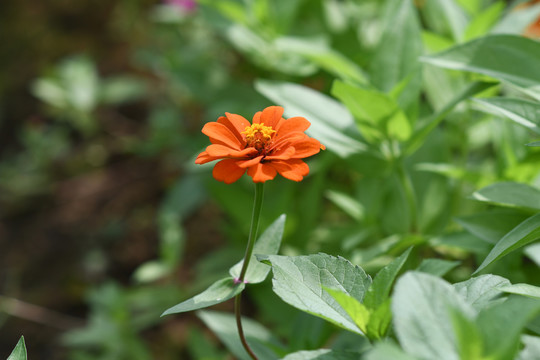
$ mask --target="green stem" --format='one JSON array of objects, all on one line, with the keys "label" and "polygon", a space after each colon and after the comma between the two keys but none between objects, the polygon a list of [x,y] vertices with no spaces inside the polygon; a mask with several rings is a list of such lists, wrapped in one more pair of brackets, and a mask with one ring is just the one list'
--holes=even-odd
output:
[{"label": "green stem", "polygon": [[411,180],[405,169],[404,165],[401,159],[401,163],[397,167],[398,176],[404,190],[407,201],[409,205],[409,209],[411,218],[411,230],[414,234],[417,230],[417,212],[418,214],[417,208],[417,204],[416,197],[413,185]]},{"label": "green stem", "polygon": [[[257,235],[258,228],[263,197],[263,183],[255,183],[255,195],[251,223],[250,231],[242,268],[239,277],[235,281],[239,283],[243,283],[252,254],[254,245]],[[258,359],[248,344],[244,334],[241,319],[241,292],[235,298],[235,315],[237,327],[241,342],[247,352],[253,360],[258,360]]]}]

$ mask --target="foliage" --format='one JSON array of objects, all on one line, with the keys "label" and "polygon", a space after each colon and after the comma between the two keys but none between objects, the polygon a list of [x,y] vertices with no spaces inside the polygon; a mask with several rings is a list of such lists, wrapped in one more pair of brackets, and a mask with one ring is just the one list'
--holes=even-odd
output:
[{"label": "foliage", "polygon": [[[129,268],[124,284],[104,279],[88,286],[86,301],[90,310],[86,327],[68,331],[62,338],[75,358],[145,359],[174,357],[218,359],[229,353],[240,359],[250,359],[239,339],[228,299],[243,295],[249,317],[243,317],[245,336],[259,359],[536,359],[540,345],[540,140],[540,43],[530,30],[540,14],[540,4],[522,1],[458,0],[407,1],[201,0],[191,9],[172,1],[154,6],[148,16],[152,22],[143,44],[138,43],[130,53],[131,69],[120,75],[101,75],[101,59],[86,55],[70,57],[49,68],[30,85],[33,93],[43,104],[43,113],[50,121],[38,126],[27,124],[18,128],[19,143],[0,162],[1,213],[16,214],[52,189],[62,175],[75,176],[110,167],[121,158],[158,164],[149,181],[155,182],[160,199],[151,205],[157,250]],[[303,116],[312,123],[307,133],[328,149],[309,161],[310,173],[300,184],[278,178],[266,184],[261,220],[263,232],[256,243],[244,282],[238,282],[242,261],[231,267],[242,255],[248,232],[252,190],[251,178],[224,185],[210,178],[211,166],[194,166],[195,156],[207,144],[199,129],[226,112],[248,115],[271,104],[283,106],[286,117]],[[156,337],[166,344],[179,327],[182,339],[157,350],[148,334],[157,328],[166,329]],[[143,115],[128,112],[128,121],[122,110],[130,106],[145,108]],[[138,131],[118,131],[117,121],[133,125]],[[220,341],[204,331],[201,321]],[[197,309],[196,318],[185,313]]]}]

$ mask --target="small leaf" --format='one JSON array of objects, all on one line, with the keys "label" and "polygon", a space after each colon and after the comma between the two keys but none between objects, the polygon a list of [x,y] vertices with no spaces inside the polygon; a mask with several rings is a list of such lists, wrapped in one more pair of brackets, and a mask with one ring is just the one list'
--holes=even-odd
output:
[{"label": "small leaf", "polygon": [[500,276],[488,274],[489,275],[482,275],[453,285],[457,292],[463,299],[477,310],[481,310],[492,305],[500,299],[503,294],[502,288],[511,284],[510,281]]},{"label": "small leaf", "polygon": [[502,182],[490,185],[477,191],[472,194],[472,198],[476,200],[502,206],[518,208],[528,210],[533,209],[540,210],[540,190],[527,184],[511,182]]},{"label": "small leaf", "polygon": [[455,360],[459,358],[457,351],[457,340],[453,332],[450,311],[458,311],[468,318],[473,318],[475,313],[471,306],[467,304],[452,286],[445,281],[435,276],[418,272],[408,272],[397,281],[392,300],[392,310],[394,318],[394,328],[400,343],[406,352],[421,359]]},{"label": "small leaf", "polygon": [[418,267],[417,271],[426,273],[437,276],[443,276],[456,267],[461,263],[458,261],[452,261],[441,259],[424,259]]},{"label": "small leaf", "polygon": [[364,303],[369,309],[375,309],[385,302],[388,298],[391,288],[396,277],[408,258],[412,250],[412,246],[397,258],[380,270],[375,277],[365,296]]},{"label": "small leaf", "polygon": [[203,292],[193,297],[166,310],[161,316],[172,314],[185,312],[204,308],[224,302],[242,292],[245,287],[245,283],[238,283],[237,285],[232,277],[227,277],[216,282]]},{"label": "small leaf", "polygon": [[339,304],[346,312],[349,316],[363,333],[367,335],[367,327],[370,320],[370,311],[361,303],[353,297],[341,291],[327,288],[324,288]]},{"label": "small leaf", "polygon": [[411,133],[411,126],[406,116],[398,106],[397,102],[388,95],[377,91],[362,88],[337,80],[333,82],[332,90],[332,94],[342,101],[353,114],[364,138],[371,143],[379,142],[388,136],[403,141],[408,139]]},{"label": "small leaf", "polygon": [[527,216],[520,212],[513,209],[499,209],[491,211],[478,213],[457,218],[454,220],[470,233],[485,241],[494,244],[512,229],[527,218]]},{"label": "small leaf", "polygon": [[466,41],[479,37],[483,36],[496,24],[505,8],[505,5],[503,1],[497,1],[480,13],[474,17],[467,27],[464,36]]},{"label": "small leaf", "polygon": [[535,141],[537,142],[534,142],[526,144],[527,146],[536,147],[540,147],[540,141]]},{"label": "small leaf", "polygon": [[359,201],[348,195],[344,193],[332,190],[326,190],[326,197],[353,219],[359,221],[363,219],[365,211],[363,205]]},{"label": "small leaf", "polygon": [[504,236],[494,247],[479,267],[475,272],[476,274],[487,266],[509,253],[528,244],[540,239],[540,212],[524,221]]},{"label": "small leaf", "polygon": [[451,318],[458,345],[459,359],[483,359],[483,343],[481,334],[473,319],[468,318],[458,311],[451,311]]},{"label": "small leaf", "polygon": [[324,288],[329,288],[339,290],[361,302],[367,289],[371,283],[371,278],[359,267],[340,257],[334,257],[323,253],[315,255],[291,257],[273,255],[258,258],[272,265],[273,277],[273,290],[285,302],[301,310],[322,318],[350,331],[360,334],[363,333],[350,318],[346,312]]},{"label": "small leaf", "polygon": [[490,98],[474,99],[474,101],[482,105],[481,110],[485,110],[486,112],[500,116],[503,116],[524,127],[539,134],[540,134],[540,103],[523,99],[518,99],[502,97]]},{"label": "small leaf", "polygon": [[510,293],[521,295],[538,299],[540,299],[540,287],[531,285],[529,284],[524,283],[522,284],[515,284],[503,287],[500,288],[500,290],[505,292]]},{"label": "small leaf", "polygon": [[[208,310],[197,312],[197,316],[214,332],[233,354],[241,360],[250,360],[251,358],[242,346],[238,333],[236,323],[235,316],[231,314]],[[258,323],[250,319],[242,318],[242,323],[246,339],[252,349],[260,360],[274,360],[280,358],[284,350],[284,346],[273,336],[271,332]]]},{"label": "small leaf", "polygon": [[380,339],[387,335],[386,334],[390,325],[392,319],[391,304],[391,299],[389,298],[384,302],[377,308],[370,313],[369,324],[368,322],[367,331],[368,337],[371,339]]},{"label": "small leaf", "polygon": [[27,352],[25,343],[24,336],[21,336],[21,337],[10,355],[7,359],[8,360],[26,360],[27,358]]},{"label": "small leaf", "polygon": [[319,349],[321,350],[305,351],[301,351],[290,354],[283,358],[282,360],[355,360],[359,359],[360,355],[359,353],[353,352],[339,351],[328,349]]},{"label": "small leaf", "polygon": [[[286,215],[282,215],[271,224],[259,238],[255,244],[253,250],[253,254],[244,278],[245,282],[253,284],[259,283],[265,280],[270,270],[269,266],[258,262],[255,255],[259,254],[264,255],[274,255],[278,253],[280,246],[284,230]],[[232,267],[229,272],[233,278],[239,278],[243,262],[242,260]]]}]

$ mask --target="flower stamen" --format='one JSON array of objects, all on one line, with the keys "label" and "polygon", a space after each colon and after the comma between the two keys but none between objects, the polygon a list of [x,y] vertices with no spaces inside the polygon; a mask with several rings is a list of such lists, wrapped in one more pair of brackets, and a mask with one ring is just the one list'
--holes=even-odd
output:
[{"label": "flower stamen", "polygon": [[265,126],[264,123],[256,123],[246,127],[242,134],[246,135],[247,146],[256,148],[260,152],[265,149],[271,140],[273,135],[276,131],[270,126]]}]

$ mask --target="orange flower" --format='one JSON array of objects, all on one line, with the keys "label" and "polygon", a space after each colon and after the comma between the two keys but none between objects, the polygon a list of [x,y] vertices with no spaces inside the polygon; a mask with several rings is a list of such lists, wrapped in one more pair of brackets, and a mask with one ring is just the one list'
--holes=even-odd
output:
[{"label": "orange flower", "polygon": [[277,173],[293,181],[301,181],[309,172],[309,167],[302,159],[318,153],[324,146],[317,140],[308,136],[303,132],[312,124],[303,117],[281,118],[284,110],[281,106],[271,106],[254,115],[252,124],[242,116],[236,114],[226,113],[215,122],[206,123],[201,132],[209,137],[211,143],[197,158],[195,163],[202,164],[216,160],[220,160],[213,169],[213,175],[215,179],[229,184],[236,181],[247,171],[248,175],[252,177],[254,182],[259,183],[274,179]]}]

